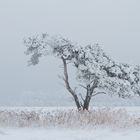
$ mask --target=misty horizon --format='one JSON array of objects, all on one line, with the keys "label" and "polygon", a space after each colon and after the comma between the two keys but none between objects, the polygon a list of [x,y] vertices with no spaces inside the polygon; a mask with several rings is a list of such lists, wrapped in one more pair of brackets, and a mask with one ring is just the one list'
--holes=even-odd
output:
[{"label": "misty horizon", "polygon": [[115,61],[122,63],[127,63],[133,65],[140,65],[140,54],[139,56],[140,48],[140,44],[139,40],[140,32],[140,26],[139,9],[140,1],[136,0],[128,0],[120,1],[122,0],[115,1],[109,0],[105,1],[101,0],[91,0],[83,1],[79,0],[75,1],[74,0],[68,1],[62,0],[58,1],[54,0],[42,0],[34,1],[32,0],[28,1],[26,0],[22,1],[16,0],[10,1],[6,0],[4,1],[0,1],[0,16],[1,20],[0,25],[0,49],[1,47],[0,55],[0,63],[1,67],[0,72],[0,95],[1,99],[9,101],[14,98],[18,98],[23,96],[25,92],[34,92],[36,97],[38,93],[42,92],[49,96],[53,95],[54,96],[63,92],[64,92],[63,88],[62,83],[57,76],[61,71],[59,67],[59,62],[54,59],[48,61],[47,59],[43,58],[40,64],[34,67],[27,67],[28,57],[23,53],[26,49],[23,43],[23,39],[30,36],[40,34],[46,32],[52,35],[61,35],[83,46],[90,44],[99,43],[106,53],[110,55]]}]

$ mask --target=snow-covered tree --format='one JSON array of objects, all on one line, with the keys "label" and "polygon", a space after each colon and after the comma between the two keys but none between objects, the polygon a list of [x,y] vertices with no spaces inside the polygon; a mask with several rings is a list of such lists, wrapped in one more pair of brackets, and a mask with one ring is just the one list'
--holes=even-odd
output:
[{"label": "snow-covered tree", "polygon": [[[48,55],[52,55],[52,54],[59,59],[63,60],[62,61],[63,66],[64,70],[64,75],[63,79],[65,83],[66,88],[68,91],[72,96],[78,109],[79,110],[83,109],[84,110],[88,110],[91,99],[96,95],[101,94],[110,94],[110,95],[114,94],[124,98],[136,94],[140,94],[139,89],[139,83],[140,67],[138,66],[134,68],[129,66],[130,65],[123,64],[119,64],[112,60],[103,50],[98,44],[90,45],[83,47],[69,40],[59,36],[50,36],[46,33],[39,36],[30,37],[24,40],[24,44],[25,44],[27,48],[26,53],[27,55],[31,55],[31,57],[29,61],[29,65],[35,65],[39,63],[39,58]],[[85,92],[80,93],[75,90],[77,88],[72,88],[69,81],[68,66],[71,62],[72,63],[76,69],[77,73],[76,74],[76,79],[79,83],[79,86],[83,88]]]}]

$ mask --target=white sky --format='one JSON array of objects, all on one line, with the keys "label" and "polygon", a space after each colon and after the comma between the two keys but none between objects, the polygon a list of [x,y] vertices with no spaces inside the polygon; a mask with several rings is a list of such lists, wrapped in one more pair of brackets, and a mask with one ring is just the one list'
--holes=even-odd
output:
[{"label": "white sky", "polygon": [[116,60],[120,62],[124,62],[132,64],[140,64],[139,60],[140,60],[140,4],[140,0],[0,0],[0,95],[2,99],[5,95],[10,98],[10,97],[17,96],[27,91],[37,91],[46,92],[48,95],[51,91],[54,94],[58,92],[60,93],[63,88],[59,82],[57,76],[59,68],[57,68],[57,62],[49,60],[45,60],[35,67],[27,67],[27,58],[23,53],[25,49],[22,42],[24,37],[37,34],[44,32],[47,32],[52,35],[56,34],[60,34],[73,40],[77,42],[82,45],[94,43],[100,43],[104,50],[108,53]]}]

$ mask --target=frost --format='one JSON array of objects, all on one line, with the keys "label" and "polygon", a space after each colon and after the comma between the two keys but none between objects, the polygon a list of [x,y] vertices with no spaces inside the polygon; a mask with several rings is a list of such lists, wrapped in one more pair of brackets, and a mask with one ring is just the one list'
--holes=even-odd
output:
[{"label": "frost", "polygon": [[[135,94],[140,95],[140,66],[131,66],[127,64],[119,63],[115,62],[111,57],[107,55],[99,45],[100,44],[88,45],[84,47],[79,45],[78,44],[71,41],[60,36],[51,36],[46,33],[45,34],[39,35],[35,37],[30,37],[24,40],[24,43],[27,48],[26,54],[31,56],[31,58],[29,62],[30,65],[35,65],[39,63],[39,58],[43,56],[50,55],[54,55],[54,56],[59,58],[59,59],[63,58],[68,63],[72,63],[75,67],[77,71],[77,75],[76,76],[79,83],[84,85],[85,87],[89,86],[92,87],[93,85],[99,89],[108,94],[115,94],[119,96],[124,98],[127,97],[134,96]],[[95,82],[97,85],[95,86]]]}]

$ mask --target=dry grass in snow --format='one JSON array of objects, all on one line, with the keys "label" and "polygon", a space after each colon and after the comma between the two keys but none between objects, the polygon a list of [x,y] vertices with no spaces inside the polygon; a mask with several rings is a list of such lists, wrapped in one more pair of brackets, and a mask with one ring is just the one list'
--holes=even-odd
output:
[{"label": "dry grass in snow", "polygon": [[6,110],[1,110],[0,113],[0,126],[5,127],[57,127],[76,128],[82,128],[104,126],[124,128],[129,127],[135,127],[140,126],[140,120],[137,118],[128,114],[126,110],[122,109],[115,109],[104,108],[100,109],[96,109],[91,111],[82,111],[70,110],[66,111],[64,110],[60,110],[44,112],[40,111],[38,112],[34,110],[27,111],[21,110],[22,111]]}]

